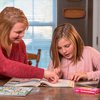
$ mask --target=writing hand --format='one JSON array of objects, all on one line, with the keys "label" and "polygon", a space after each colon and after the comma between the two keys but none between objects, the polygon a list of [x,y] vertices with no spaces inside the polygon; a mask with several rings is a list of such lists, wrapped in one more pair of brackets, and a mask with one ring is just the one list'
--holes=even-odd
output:
[{"label": "writing hand", "polygon": [[60,67],[58,67],[54,69],[54,71],[59,77],[60,79],[62,77],[62,73]]},{"label": "writing hand", "polygon": [[58,82],[59,77],[58,76],[54,71],[46,70],[44,72],[44,76],[49,82],[54,83]]}]

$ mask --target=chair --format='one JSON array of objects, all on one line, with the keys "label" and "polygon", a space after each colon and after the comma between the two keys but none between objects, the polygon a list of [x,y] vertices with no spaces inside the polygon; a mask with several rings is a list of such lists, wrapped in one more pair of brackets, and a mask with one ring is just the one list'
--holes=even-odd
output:
[{"label": "chair", "polygon": [[28,59],[28,64],[31,65],[32,65],[32,60],[36,60],[36,67],[38,67],[38,64],[40,60],[41,50],[42,49],[38,49],[38,50],[37,54],[29,53],[27,53]]}]

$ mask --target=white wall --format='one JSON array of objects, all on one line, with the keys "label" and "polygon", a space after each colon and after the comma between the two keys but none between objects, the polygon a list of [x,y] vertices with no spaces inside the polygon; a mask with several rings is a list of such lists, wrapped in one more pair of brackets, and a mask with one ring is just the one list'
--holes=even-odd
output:
[{"label": "white wall", "polygon": [[[93,0],[93,47],[94,47],[98,50],[100,51],[100,0]],[[98,36],[98,44],[96,44],[96,39]]]}]

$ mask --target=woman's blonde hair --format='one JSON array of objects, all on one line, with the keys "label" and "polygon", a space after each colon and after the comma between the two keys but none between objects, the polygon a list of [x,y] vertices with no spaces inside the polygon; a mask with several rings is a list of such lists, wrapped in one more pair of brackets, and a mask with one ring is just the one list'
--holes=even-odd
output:
[{"label": "woman's blonde hair", "polygon": [[56,27],[54,31],[52,36],[52,40],[50,50],[50,56],[53,62],[53,64],[54,68],[58,67],[60,64],[61,58],[62,60],[62,55],[59,54],[57,44],[58,44],[58,40],[62,38],[63,37],[70,41],[74,46],[75,51],[74,49],[73,53],[74,52],[73,58],[70,60],[74,63],[73,64],[77,63],[77,61],[79,61],[82,56],[83,49],[84,45],[84,43],[82,39],[74,27],[74,26],[69,23],[64,23],[66,24],[63,24],[59,26]]},{"label": "woman's blonde hair", "polygon": [[7,7],[3,9],[0,13],[0,45],[4,48],[6,49],[9,45],[9,41],[10,41],[9,39],[9,35],[11,30],[15,24],[19,22],[25,24],[26,28],[28,28],[28,21],[22,10],[19,9],[14,7]]}]

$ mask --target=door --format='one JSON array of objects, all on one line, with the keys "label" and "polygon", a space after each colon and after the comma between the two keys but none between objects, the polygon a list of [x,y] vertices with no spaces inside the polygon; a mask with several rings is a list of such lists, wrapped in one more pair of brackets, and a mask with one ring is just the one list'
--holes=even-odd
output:
[{"label": "door", "polygon": [[73,24],[77,30],[78,32],[81,36],[86,46],[87,45],[93,46],[92,45],[92,28],[93,20],[92,22],[93,18],[93,0],[56,0],[58,1],[57,4],[57,11],[58,9],[57,13],[58,17],[57,15],[57,25],[68,22],[69,23]]}]

